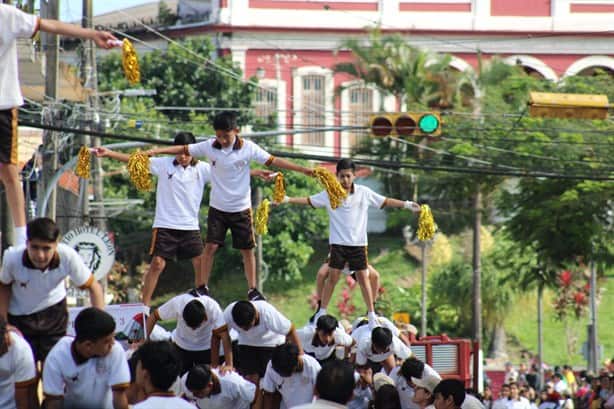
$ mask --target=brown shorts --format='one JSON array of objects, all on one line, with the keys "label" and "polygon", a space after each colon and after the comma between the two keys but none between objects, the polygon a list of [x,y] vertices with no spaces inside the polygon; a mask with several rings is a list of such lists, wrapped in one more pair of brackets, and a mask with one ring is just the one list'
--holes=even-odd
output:
[{"label": "brown shorts", "polygon": [[25,315],[8,315],[8,322],[16,327],[20,330],[32,349],[36,360],[44,361],[49,352],[59,339],[66,335],[66,331],[68,322],[68,315],[66,299],[64,299],[56,304],[33,314]]},{"label": "brown shorts", "polygon": [[152,234],[152,240],[150,248],[150,255],[163,257],[165,259],[191,259],[201,255],[204,249],[199,230],[179,230],[163,228],[154,228]]},{"label": "brown shorts", "polygon": [[18,145],[17,136],[17,131],[18,119],[17,108],[11,108],[13,109],[0,110],[0,163],[17,165],[18,161],[18,156],[17,149]]},{"label": "brown shorts", "polygon": [[346,263],[348,263],[350,271],[355,271],[366,270],[368,265],[367,254],[367,246],[347,246],[332,244],[330,246],[330,258],[329,267],[336,269],[343,270]]},{"label": "brown shorts", "polygon": [[227,230],[231,229],[233,248],[238,249],[251,249],[255,247],[255,241],[252,223],[252,214],[250,209],[239,212],[223,212],[210,206],[208,214],[206,243],[215,243],[223,247]]}]

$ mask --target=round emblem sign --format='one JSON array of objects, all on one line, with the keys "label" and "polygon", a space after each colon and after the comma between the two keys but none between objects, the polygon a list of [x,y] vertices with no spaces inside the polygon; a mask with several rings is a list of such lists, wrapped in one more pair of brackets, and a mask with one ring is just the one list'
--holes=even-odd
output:
[{"label": "round emblem sign", "polygon": [[104,278],[108,273],[113,265],[115,258],[115,252],[113,243],[106,232],[104,232],[92,226],[81,226],[66,233],[63,237],[61,242],[75,249],[79,254],[88,268],[91,270],[97,280]]}]

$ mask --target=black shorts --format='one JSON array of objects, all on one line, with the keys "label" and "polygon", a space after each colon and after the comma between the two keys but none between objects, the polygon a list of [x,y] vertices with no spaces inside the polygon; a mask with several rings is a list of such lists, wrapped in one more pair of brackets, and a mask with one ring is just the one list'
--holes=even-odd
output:
[{"label": "black shorts", "polygon": [[182,369],[181,373],[182,375],[191,369],[194,365],[199,364],[211,364],[211,351],[210,349],[198,351],[185,350],[175,344],[175,346],[181,357],[182,365]]},{"label": "black shorts", "polygon": [[332,244],[330,246],[330,256],[329,267],[336,269],[343,270],[346,263],[348,263],[350,271],[357,271],[366,270],[368,266],[367,253],[367,246],[347,246]]},{"label": "black shorts", "polygon": [[150,250],[150,255],[163,257],[165,259],[191,259],[201,255],[204,249],[199,230],[179,230],[163,228],[153,228],[152,239]]},{"label": "black shorts", "polygon": [[238,359],[237,368],[240,375],[247,376],[257,374],[262,378],[265,373],[267,365],[271,358],[274,348],[275,347],[260,347],[244,345],[238,345]]},{"label": "black shorts", "polygon": [[49,352],[59,339],[66,335],[68,320],[68,315],[66,299],[64,299],[58,303],[40,311],[29,315],[14,315],[8,314],[8,322],[18,328],[21,332],[26,340],[30,344],[36,360],[44,362]]},{"label": "black shorts", "polygon": [[223,212],[210,206],[208,214],[206,243],[214,243],[223,246],[224,244],[227,230],[231,229],[233,248],[238,249],[251,249],[255,247],[255,240],[252,222],[252,213],[250,209],[239,212]]},{"label": "black shorts", "polygon": [[17,136],[18,114],[17,108],[10,109],[0,110],[0,163],[18,165],[18,151],[17,153],[18,143]]}]

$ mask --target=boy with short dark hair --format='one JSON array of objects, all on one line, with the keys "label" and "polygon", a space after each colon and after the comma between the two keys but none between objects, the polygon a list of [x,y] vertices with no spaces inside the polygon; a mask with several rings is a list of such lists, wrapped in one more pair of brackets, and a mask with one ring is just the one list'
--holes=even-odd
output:
[{"label": "boy with short dark hair", "polygon": [[253,250],[255,243],[252,221],[251,206],[250,161],[254,161],[267,166],[273,166],[312,175],[312,170],[273,156],[252,141],[240,138],[236,114],[226,110],[216,115],[213,122],[215,137],[203,142],[163,148],[150,149],[149,155],[182,153],[198,157],[207,157],[211,165],[212,186],[207,224],[207,234],[204,253],[203,268],[203,275],[199,277],[196,290],[201,294],[208,294],[209,290],[207,286],[216,251],[219,247],[224,245],[226,233],[230,228],[234,248],[239,250],[242,256],[248,288],[248,300],[265,300],[256,288],[256,279],[255,258]]},{"label": "boy with short dark hair", "polygon": [[26,221],[23,190],[19,178],[17,151],[18,139],[17,131],[18,109],[24,102],[20,87],[18,75],[18,64],[16,40],[20,38],[30,38],[35,36],[39,30],[45,32],[92,40],[101,48],[111,48],[117,39],[111,34],[107,32],[88,29],[54,20],[44,19],[24,12],[12,6],[0,3],[0,25],[2,29],[0,33],[0,180],[6,189],[8,201],[15,228],[15,239],[14,243],[17,247],[26,243]]},{"label": "boy with short dark hair", "polygon": [[304,350],[308,354],[314,357],[322,365],[330,361],[343,358],[337,358],[336,353],[336,347],[342,347],[345,351],[354,345],[354,341],[350,335],[340,326],[336,318],[327,314],[319,317],[315,326],[310,324],[305,327],[298,330],[297,332]]},{"label": "boy with short dark hair", "polygon": [[321,306],[315,317],[325,314],[335,286],[339,279],[342,271],[347,263],[350,271],[355,271],[357,280],[360,286],[368,312],[369,323],[372,328],[376,325],[376,316],[374,310],[372,289],[368,279],[367,241],[367,230],[368,208],[373,207],[383,208],[388,207],[409,209],[416,213],[420,213],[420,206],[413,202],[387,198],[376,193],[367,187],[354,183],[356,166],[351,159],[342,159],[337,163],[336,170],[337,178],[348,195],[341,205],[335,209],[331,207],[328,193],[324,191],[312,196],[299,198],[285,197],[281,203],[309,205],[315,208],[326,207],[329,217],[329,225],[330,235],[329,239],[330,249],[329,274],[321,295]]},{"label": "boy with short dark hair", "polygon": [[311,402],[313,399],[317,375],[321,368],[320,364],[312,357],[306,354],[300,355],[299,349],[295,344],[287,343],[278,346],[274,349],[270,361],[267,366],[262,385],[264,393],[264,409],[273,409],[274,392],[280,392],[282,407],[290,408]]},{"label": "boy with short dark hair", "polygon": [[434,403],[435,409],[460,409],[465,399],[465,389],[463,384],[461,381],[453,379],[444,379],[434,389],[433,394],[435,398]]},{"label": "boy with short dark hair", "polygon": [[0,278],[0,316],[8,317],[8,322],[18,328],[32,347],[36,360],[43,361],[55,343],[66,334],[68,315],[66,300],[65,278],[69,277],[76,286],[89,291],[91,303],[94,307],[104,308],[103,292],[101,287],[76,251],[65,244],[59,242],[59,230],[54,221],[48,218],[37,218],[27,224],[27,242],[25,246],[12,247],[5,251]]},{"label": "boy with short dark hair", "polygon": [[220,409],[249,409],[251,404],[256,398],[255,394],[257,389],[255,385],[234,372],[229,372],[222,376],[219,371],[212,369],[207,365],[196,365],[189,370],[181,379],[181,388],[186,399],[195,403],[199,408]]},{"label": "boy with short dark hair", "polygon": [[6,320],[0,316],[0,408],[9,409],[27,409],[39,407],[38,397],[36,393],[36,388],[38,381],[36,368],[32,351],[28,343],[16,331],[8,329]]},{"label": "boy with short dark hair", "polygon": [[133,409],[163,409],[167,408],[180,409],[194,409],[194,406],[183,399],[176,396],[170,389],[172,385],[176,382],[181,370],[181,363],[175,347],[169,341],[147,341],[139,348],[135,354],[136,368],[136,378],[135,382],[145,393],[146,399],[132,406]]},{"label": "boy with short dark hair", "polygon": [[221,308],[215,300],[207,296],[195,297],[189,294],[181,294],[174,297],[155,310],[147,321],[147,333],[150,334],[158,320],[176,320],[177,324],[171,335],[171,339],[178,349],[183,365],[182,374],[186,372],[195,364],[210,364],[216,369],[220,363],[220,340],[224,348],[224,357],[225,363],[220,370],[224,373],[233,369],[233,353],[227,325]]},{"label": "boy with short dark hair", "polygon": [[49,353],[43,369],[43,391],[47,409],[65,408],[98,409],[128,409],[128,403],[126,392],[130,382],[130,373],[124,350],[114,338],[115,332],[115,321],[111,315],[100,309],[90,307],[80,311],[75,320],[75,338],[65,337],[59,340]]},{"label": "boy with short dark hair", "polygon": [[392,334],[391,330],[385,327],[376,327],[372,330],[370,335],[362,337],[357,343],[356,356],[355,361],[357,366],[371,365],[375,372],[379,371],[382,364],[388,375],[392,370],[396,365],[396,358],[405,359],[411,356],[411,349],[407,346],[397,337]]}]

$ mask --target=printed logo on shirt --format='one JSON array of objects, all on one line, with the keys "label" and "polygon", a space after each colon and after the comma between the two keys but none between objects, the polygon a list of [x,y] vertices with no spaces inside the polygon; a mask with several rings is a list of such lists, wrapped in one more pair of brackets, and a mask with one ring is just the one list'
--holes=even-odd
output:
[{"label": "printed logo on shirt", "polygon": [[18,281],[19,286],[23,288],[27,288],[27,286],[29,282],[30,281],[20,282]]}]

